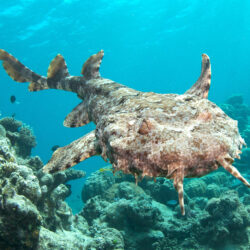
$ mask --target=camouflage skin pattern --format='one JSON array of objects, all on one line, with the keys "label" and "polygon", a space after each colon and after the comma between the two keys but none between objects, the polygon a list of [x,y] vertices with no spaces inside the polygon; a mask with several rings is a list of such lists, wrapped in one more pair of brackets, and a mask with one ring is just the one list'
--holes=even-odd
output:
[{"label": "camouflage skin pattern", "polygon": [[205,54],[202,55],[202,67],[201,74],[196,83],[182,95],[174,94],[159,94],[151,92],[140,92],[108,79],[102,78],[99,73],[100,65],[104,54],[102,50],[88,59],[83,66],[81,72],[83,76],[70,76],[65,62],[61,55],[57,55],[49,67],[47,77],[40,76],[29,69],[4,50],[0,50],[0,58],[3,62],[3,67],[12,79],[18,82],[30,82],[29,87],[30,92],[46,89],[59,89],[74,92],[83,101],[65,118],[64,127],[80,127],[92,121],[96,124],[96,129],[88,134],[66,146],[56,150],[51,159],[43,168],[44,172],[52,173],[69,168],[82,161],[92,156],[101,155],[104,160],[109,160],[113,167],[114,171],[121,170],[125,173],[133,174],[137,181],[146,176],[155,178],[160,176],[172,179],[178,194],[181,213],[185,215],[183,192],[183,179],[203,176],[217,169],[221,166],[249,187],[250,185],[232,165],[235,158],[239,158],[244,141],[238,131],[237,122],[228,117],[218,106],[207,99],[211,78],[210,58]]}]

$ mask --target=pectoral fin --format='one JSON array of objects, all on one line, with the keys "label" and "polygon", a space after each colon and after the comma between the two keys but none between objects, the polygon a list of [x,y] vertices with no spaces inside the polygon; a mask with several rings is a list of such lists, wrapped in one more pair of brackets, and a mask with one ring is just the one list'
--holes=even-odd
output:
[{"label": "pectoral fin", "polygon": [[64,121],[64,126],[67,127],[80,127],[85,125],[89,123],[90,121],[89,119],[87,110],[84,102],[82,102],[74,108],[67,116]]},{"label": "pectoral fin", "polygon": [[43,172],[48,173],[54,173],[60,171],[65,170],[75,165],[84,160],[100,153],[98,147],[98,143],[95,135],[95,131],[93,131],[79,139],[74,141],[70,144],[64,147],[59,148],[53,153],[52,157],[48,163],[43,167]]},{"label": "pectoral fin", "polygon": [[211,68],[210,61],[209,57],[205,54],[202,54],[202,67],[201,74],[197,81],[196,82],[189,90],[184,93],[186,94],[190,94],[198,96],[202,98],[207,98],[210,87],[211,79]]}]

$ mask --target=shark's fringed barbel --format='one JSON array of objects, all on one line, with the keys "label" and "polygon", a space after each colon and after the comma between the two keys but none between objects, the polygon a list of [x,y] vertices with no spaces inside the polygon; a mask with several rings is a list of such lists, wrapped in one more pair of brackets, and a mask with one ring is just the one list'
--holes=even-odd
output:
[{"label": "shark's fringed barbel", "polygon": [[132,174],[139,180],[146,176],[155,178],[160,176],[172,179],[178,194],[181,213],[185,215],[183,182],[184,178],[201,177],[217,169],[221,166],[249,187],[249,183],[232,164],[235,158],[239,158],[242,147],[245,143],[238,131],[237,122],[228,117],[217,105],[207,100],[211,79],[211,70],[210,59],[206,54],[202,54],[202,67],[200,76],[195,84],[182,95],[172,94],[158,94],[151,92],[146,93],[134,90],[116,82],[101,77],[99,70],[104,54],[103,50],[92,56],[84,63],[81,72],[82,76],[70,76],[64,58],[59,54],[52,60],[46,77],[33,72],[4,50],[0,50],[0,59],[3,63],[3,67],[11,78],[18,82],[30,82],[29,87],[30,92],[47,89],[57,89],[74,92],[83,101],[64,119],[64,127],[80,127],[92,121],[96,124],[96,129],[83,137],[62,148],[57,149],[48,163],[43,168],[44,172],[52,173],[69,168],[82,161],[95,155],[100,155],[106,160],[108,159],[113,166],[114,171],[119,170]]},{"label": "shark's fringed barbel", "polygon": [[87,110],[86,103],[83,101],[72,110],[71,113],[68,114],[64,121],[63,125],[66,127],[80,127],[85,125],[89,123],[90,122]]}]

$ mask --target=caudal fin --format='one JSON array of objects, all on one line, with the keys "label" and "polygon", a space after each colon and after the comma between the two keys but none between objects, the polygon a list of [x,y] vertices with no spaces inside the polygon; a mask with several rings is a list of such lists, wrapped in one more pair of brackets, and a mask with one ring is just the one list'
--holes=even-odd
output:
[{"label": "caudal fin", "polygon": [[63,57],[59,53],[52,61],[48,69],[47,77],[42,76],[34,72],[28,68],[10,54],[4,50],[0,49],[0,60],[2,60],[3,67],[7,73],[14,81],[21,82],[30,82],[29,87],[28,87],[30,91],[36,91],[53,88],[58,89],[66,89],[66,86],[61,86],[63,81],[62,80],[69,76],[68,70],[65,61]]},{"label": "caudal fin", "polygon": [[46,82],[47,82],[46,78],[38,74],[37,74],[28,68],[10,54],[4,50],[0,49],[0,60],[2,60],[2,63],[5,70],[10,77],[14,80],[18,82],[29,82],[32,84],[31,85],[35,83],[41,86],[41,90],[42,89],[48,88],[46,86]]}]

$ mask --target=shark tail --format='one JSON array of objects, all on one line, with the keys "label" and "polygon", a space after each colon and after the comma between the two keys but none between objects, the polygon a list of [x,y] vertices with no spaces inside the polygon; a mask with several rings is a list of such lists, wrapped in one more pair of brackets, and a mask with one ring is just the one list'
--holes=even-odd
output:
[{"label": "shark tail", "polygon": [[30,82],[29,87],[29,91],[37,91],[41,90],[54,88],[63,89],[66,87],[64,86],[59,86],[62,80],[69,76],[68,70],[65,61],[63,57],[59,54],[53,59],[49,66],[48,70],[47,77],[42,76],[34,72],[24,65],[18,60],[13,56],[4,50],[0,49],[0,59],[2,62],[4,68],[7,73],[14,81],[21,82]]},{"label": "shark tail", "polygon": [[46,77],[44,77],[34,72],[28,68],[19,61],[13,56],[4,50],[0,49],[0,60],[2,60],[3,67],[7,73],[14,81],[21,82],[31,82],[29,87],[30,91],[34,91],[30,86],[37,85],[41,86],[40,89],[44,89],[48,88],[47,83]]},{"label": "shark tail", "polygon": [[79,81],[79,77],[72,77],[69,75],[67,66],[65,61],[62,55],[58,54],[51,62],[48,69],[47,77],[38,74],[34,72],[24,65],[18,60],[13,56],[4,50],[0,48],[0,59],[6,72],[14,81],[21,82],[29,82],[29,91],[37,91],[47,89],[59,89],[68,91],[77,92],[80,83],[95,78],[99,78],[100,76],[99,68],[104,54],[103,50],[91,56],[83,65],[81,73],[83,76],[81,81]]}]

